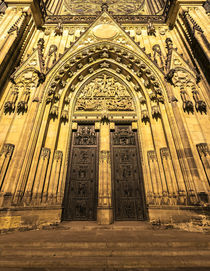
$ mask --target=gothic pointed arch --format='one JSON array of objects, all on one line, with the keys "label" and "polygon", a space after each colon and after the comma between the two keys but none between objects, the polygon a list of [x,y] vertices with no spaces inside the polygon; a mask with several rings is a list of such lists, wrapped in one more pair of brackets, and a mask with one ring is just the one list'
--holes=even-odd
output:
[{"label": "gothic pointed arch", "polygon": [[125,111],[134,112],[135,110],[135,105],[132,92],[127,84],[118,76],[112,72],[105,69],[102,70],[92,76],[81,85],[75,98],[74,112],[95,112],[99,111],[108,112],[120,111],[121,112]]}]

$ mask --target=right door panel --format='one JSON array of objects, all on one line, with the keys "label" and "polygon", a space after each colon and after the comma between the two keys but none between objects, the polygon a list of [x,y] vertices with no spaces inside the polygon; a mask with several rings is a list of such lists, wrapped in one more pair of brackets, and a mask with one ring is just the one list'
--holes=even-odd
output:
[{"label": "right door panel", "polygon": [[111,133],[112,155],[112,175],[114,187],[113,186],[114,193],[115,215],[115,220],[144,220],[146,216],[145,200],[142,173],[140,165],[140,157],[137,144],[137,134],[131,130],[131,125],[117,125],[115,131]]}]

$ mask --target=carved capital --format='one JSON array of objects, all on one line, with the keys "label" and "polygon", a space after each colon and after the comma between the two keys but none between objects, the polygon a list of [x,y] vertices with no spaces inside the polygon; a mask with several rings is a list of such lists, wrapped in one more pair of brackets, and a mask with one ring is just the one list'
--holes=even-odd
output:
[{"label": "carved capital", "polygon": [[148,160],[152,160],[153,161],[157,160],[156,154],[154,150],[150,151],[147,152],[148,156]]},{"label": "carved capital", "polygon": [[9,100],[5,103],[4,107],[4,111],[5,113],[9,112],[11,112],[9,113],[14,112],[15,108],[15,104],[17,100],[18,96],[18,91],[12,91],[10,95]]},{"label": "carved capital", "polygon": [[63,156],[63,152],[58,150],[56,150],[54,156],[54,160],[58,161],[61,160],[62,160]]},{"label": "carved capital", "polygon": [[145,109],[146,110],[142,110],[141,113],[141,118],[142,122],[147,123],[145,122],[149,122],[149,114],[147,110]]},{"label": "carved capital", "polygon": [[28,107],[28,103],[24,101],[20,101],[19,103],[18,101],[17,109],[18,113],[22,112],[23,113],[27,111]]},{"label": "carved capital", "polygon": [[4,153],[5,155],[6,156],[11,156],[14,150],[15,145],[7,143],[5,144],[4,144],[2,149],[0,153],[0,155],[1,157]]},{"label": "carved capital", "polygon": [[161,157],[166,159],[170,157],[169,149],[167,148],[161,148],[160,151]]},{"label": "carved capital", "polygon": [[210,151],[207,143],[199,143],[201,144],[197,144],[196,146],[199,153],[201,157],[204,156],[209,156],[210,155]]},{"label": "carved capital", "polygon": [[45,161],[45,159],[49,159],[51,151],[49,148],[42,148],[41,152],[41,156]]},{"label": "carved capital", "polygon": [[157,119],[161,117],[161,115],[160,110],[158,105],[154,105],[153,107],[152,105],[151,111],[153,118]]},{"label": "carved capital", "polygon": [[183,104],[183,108],[185,113],[187,110],[188,113],[191,112],[193,113],[194,111],[194,107],[192,101],[186,100],[188,101],[184,101]]},{"label": "carved capital", "polygon": [[53,105],[50,111],[50,116],[53,118],[57,118],[58,116],[58,107],[59,106]]},{"label": "carved capital", "polygon": [[205,101],[199,100],[200,101],[196,101],[195,106],[196,110],[202,113],[203,111],[206,115],[207,111],[207,107]]},{"label": "carved capital", "polygon": [[68,114],[68,110],[63,110],[61,114],[61,119],[63,122],[67,122],[69,117]]}]

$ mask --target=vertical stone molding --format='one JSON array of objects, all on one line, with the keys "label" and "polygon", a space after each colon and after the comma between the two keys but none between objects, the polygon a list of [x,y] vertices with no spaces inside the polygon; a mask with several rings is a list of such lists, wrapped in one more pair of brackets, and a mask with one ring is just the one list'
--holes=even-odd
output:
[{"label": "vertical stone molding", "polygon": [[160,153],[162,161],[167,186],[168,190],[168,204],[171,205],[176,205],[178,202],[178,187],[176,181],[176,179],[173,167],[170,153],[168,148],[161,148],[160,151]]},{"label": "vertical stone molding", "polygon": [[53,164],[52,165],[52,169],[51,173],[49,186],[48,191],[48,204],[56,204],[57,200],[57,196],[58,190],[59,182],[61,167],[63,156],[63,152],[58,150],[56,150],[54,154]]},{"label": "vertical stone molding", "polygon": [[4,181],[9,164],[14,150],[14,149],[15,146],[12,144],[7,143],[9,144],[4,144],[2,149],[0,153],[0,191],[6,192],[8,191],[4,191]]},{"label": "vertical stone molding", "polygon": [[32,201],[35,205],[38,204],[38,205],[41,203],[42,199],[42,194],[45,181],[46,174],[51,151],[49,148],[42,148],[40,156],[36,173],[35,178],[34,184],[32,197]]},{"label": "vertical stone molding", "polygon": [[27,16],[27,15],[24,11],[17,20],[10,28],[8,31],[3,43],[1,47],[0,64],[2,63],[5,57],[13,45],[13,44],[19,37],[20,32],[22,29],[23,24],[25,19]]},{"label": "vertical stone molding", "polygon": [[112,223],[113,217],[112,203],[111,198],[112,194],[111,187],[111,163],[110,142],[110,130],[109,123],[107,122],[103,122],[102,124],[101,122],[100,133],[100,137],[99,158],[99,175],[98,196],[98,203],[97,216],[97,220],[99,224],[108,224]]},{"label": "vertical stone molding", "polygon": [[151,179],[152,183],[153,193],[153,199],[154,197],[153,203],[156,205],[161,205],[161,201],[163,194],[162,186],[161,181],[157,159],[157,158],[156,154],[154,150],[152,150],[147,152],[148,157],[148,161],[149,165]]},{"label": "vertical stone molding", "polygon": [[4,110],[5,114],[9,112],[9,113],[14,112],[15,108],[15,106],[18,96],[18,91],[14,90],[11,90],[11,92],[9,98],[4,105]]},{"label": "vertical stone molding", "polygon": [[209,147],[207,143],[199,143],[201,144],[197,144],[196,146],[201,160],[207,177],[209,185],[210,185],[210,152]]}]

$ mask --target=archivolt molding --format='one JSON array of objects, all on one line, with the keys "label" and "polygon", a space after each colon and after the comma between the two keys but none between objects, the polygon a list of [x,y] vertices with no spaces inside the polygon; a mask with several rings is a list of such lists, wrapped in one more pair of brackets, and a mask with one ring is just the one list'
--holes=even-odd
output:
[{"label": "archivolt molding", "polygon": [[58,94],[63,97],[67,97],[67,91],[73,92],[76,88],[74,87],[80,82],[86,82],[87,78],[87,75],[92,74],[103,69],[103,68],[111,70],[116,75],[120,74],[124,77],[122,81],[128,81],[137,92],[141,92],[144,97],[145,95],[145,89],[150,89],[149,94],[153,93],[153,99],[158,99],[162,102],[166,96],[162,73],[151,63],[149,65],[144,59],[123,47],[108,43],[102,43],[95,46],[91,46],[86,49],[81,50],[72,56],[55,70],[55,68],[49,73],[48,78],[51,74],[51,80],[46,80],[49,82],[46,88],[47,89],[46,98],[53,97]]},{"label": "archivolt molding", "polygon": [[63,60],[62,57],[48,73],[48,77],[50,76],[52,79],[57,76],[61,76],[60,72],[63,69],[69,70],[69,68],[73,68],[76,64],[83,63],[83,65],[91,62],[91,57],[93,58],[92,62],[99,57],[99,52],[106,52],[109,54],[108,59],[112,58],[116,59],[117,57],[121,58],[121,63],[134,65],[137,69],[141,68],[141,64],[145,64],[147,68],[151,70],[155,77],[159,78],[163,76],[163,72],[155,66],[152,62],[146,55],[146,54],[141,51],[137,54],[123,46],[106,41],[107,42],[99,42],[96,44],[87,46],[87,47],[80,50],[69,56],[64,56]]},{"label": "archivolt molding", "polygon": [[101,75],[106,75],[114,78],[120,82],[121,84],[125,86],[127,91],[131,97],[134,104],[134,110],[129,111],[132,112],[136,112],[138,107],[137,101],[138,99],[138,97],[135,92],[133,84],[125,80],[124,76],[123,76],[120,74],[118,74],[112,70],[113,71],[111,71],[106,68],[102,68],[104,69],[97,70],[92,74],[88,75],[88,77],[83,81],[78,83],[75,89],[76,89],[73,96],[72,97],[73,104],[72,105],[72,109],[74,109],[76,103],[83,88],[95,78],[100,76]]}]

